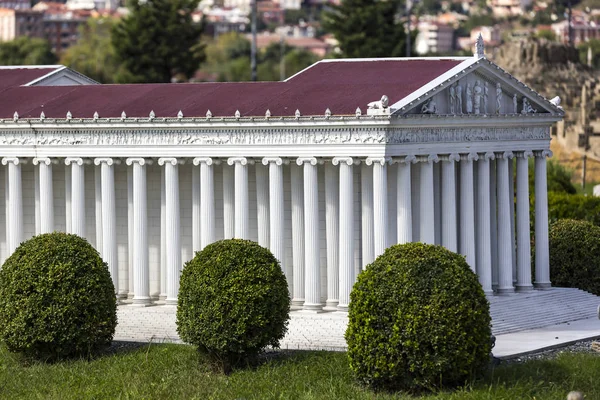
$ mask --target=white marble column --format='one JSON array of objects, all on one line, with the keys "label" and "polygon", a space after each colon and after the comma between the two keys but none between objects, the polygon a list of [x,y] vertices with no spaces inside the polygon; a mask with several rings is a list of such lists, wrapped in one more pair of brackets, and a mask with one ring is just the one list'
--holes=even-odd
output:
[{"label": "white marble column", "polygon": [[53,185],[52,162],[50,158],[33,158],[33,165],[39,165],[40,206],[40,234],[54,232],[54,212]]},{"label": "white marble column", "polygon": [[373,201],[373,174],[370,166],[363,162],[361,166],[361,232],[362,254],[362,269],[365,269],[367,265],[373,262],[375,258],[374,241],[374,224]]},{"label": "white marble column", "polygon": [[179,185],[178,162],[177,158],[159,158],[158,164],[165,167],[166,218],[166,255],[167,259],[166,270],[166,292],[167,296],[166,301],[166,305],[177,305],[177,300],[179,285],[180,271],[182,267],[181,246],[180,215]]},{"label": "white marble column", "polygon": [[513,159],[508,162],[509,168],[509,197],[511,200],[510,214],[511,216],[510,220],[511,224],[511,233],[512,255],[513,279],[513,285],[516,285],[517,281],[517,264],[516,251],[515,216],[515,175]]},{"label": "white marble column", "polygon": [[128,211],[128,281],[128,298],[133,298],[134,294],[134,275],[133,271],[134,255],[134,213],[133,190],[133,168],[127,168],[127,189]]},{"label": "white marble column", "polygon": [[201,193],[200,170],[197,165],[193,165],[192,168],[192,250],[194,254],[202,248],[201,241],[202,243],[201,234],[201,224],[202,222],[200,216],[201,212],[200,207],[201,200],[200,199]]},{"label": "white marble column", "polygon": [[288,282],[288,286],[291,286],[290,278],[285,267],[285,226],[284,203],[283,174],[283,160],[278,157],[268,157],[262,159],[262,164],[269,167],[268,176],[269,180],[268,184],[269,190],[268,189],[269,197],[268,201],[269,207],[269,226],[270,236],[269,247],[274,256],[280,261],[282,270],[286,276]]},{"label": "white marble column", "polygon": [[125,161],[128,166],[132,166],[133,172],[133,244],[132,248],[133,252],[133,280],[134,292],[133,305],[144,306],[150,304],[149,287],[149,264],[147,220],[147,193],[146,170],[146,160],[143,158],[129,158]]},{"label": "white marble column", "polygon": [[317,159],[313,157],[303,157],[296,160],[298,165],[303,165],[304,173],[304,215],[305,219],[304,223],[305,227],[305,301],[302,309],[309,311],[319,311],[322,309],[320,289],[320,248],[319,225],[318,189],[317,166]]},{"label": "white marble column", "polygon": [[501,154],[496,161],[497,174],[498,216],[498,285],[497,292],[500,294],[510,293],[514,292],[512,271],[512,248],[510,228],[510,212],[511,200],[509,197],[509,170],[508,163],[514,156],[512,152],[508,151]]},{"label": "white marble column", "polygon": [[[354,257],[354,200],[353,177],[353,159],[349,157],[337,157],[332,160],[334,166],[339,164],[339,267],[339,297],[338,310],[347,312],[350,301],[350,293],[355,280]],[[377,181],[381,178],[374,178]]]},{"label": "white marble column", "polygon": [[339,209],[340,200],[339,196],[340,184],[338,168],[332,159],[331,163],[325,164],[325,201],[327,261],[327,297],[325,310],[336,310],[339,303],[339,286],[340,282],[339,271],[339,253],[340,249],[339,232],[339,220],[340,216]]},{"label": "white marble column", "polygon": [[443,213],[441,211],[442,223],[442,246],[453,252],[458,252],[457,236],[458,232],[457,230],[456,185],[455,163],[460,161],[460,154],[453,153],[447,156],[442,162],[442,169],[441,173],[442,187],[441,192]]},{"label": "white marble column", "polygon": [[249,204],[248,181],[248,160],[243,157],[233,157],[228,159],[228,165],[231,166],[235,165],[234,169],[235,191],[234,212],[235,216],[234,231],[235,238],[244,239],[249,239]]},{"label": "white marble column", "polygon": [[167,268],[166,239],[167,234],[166,210],[166,194],[165,173],[165,169],[161,167],[160,174],[160,198],[161,202],[160,215],[160,287],[159,300],[164,301],[167,297],[167,287],[166,283],[167,277]]},{"label": "white marble column", "polygon": [[477,164],[477,191],[476,196],[477,200],[476,237],[476,257],[477,275],[485,293],[492,293],[492,275],[491,240],[491,229],[490,225],[491,221],[490,212],[490,160],[494,160],[495,156],[493,152],[487,152],[479,157]]},{"label": "white marble column", "polygon": [[531,278],[531,259],[530,236],[529,191],[528,166],[528,158],[533,157],[533,152],[529,151],[517,153],[516,167],[517,177],[517,261],[517,277],[516,290],[520,292],[525,291],[529,291],[533,289]]},{"label": "white marble column", "polygon": [[374,257],[376,258],[383,253],[388,246],[388,207],[387,184],[387,166],[389,159],[383,157],[369,158],[365,159],[368,166],[372,165],[373,171],[373,198],[374,230]]},{"label": "white marble column", "polygon": [[427,156],[423,156],[420,166],[420,219],[420,241],[429,244],[435,244],[435,239],[434,188],[433,163],[439,161],[438,155],[434,154]]},{"label": "white marble column", "polygon": [[72,216],[72,233],[84,238],[86,237],[85,201],[85,179],[83,158],[70,157],[65,159],[66,166],[71,166],[71,194]]},{"label": "white marble column", "polygon": [[101,178],[101,206],[102,228],[102,256],[104,260],[108,265],[111,276],[115,289],[115,294],[119,293],[119,278],[116,225],[116,200],[115,193],[114,160],[111,158],[97,158],[93,161],[96,166],[100,166]]},{"label": "white marble column", "polygon": [[[271,159],[268,159],[264,165],[265,161],[255,163],[256,201],[257,199],[257,219],[258,241],[259,245],[266,248],[270,248],[273,253],[273,250],[270,246],[270,208],[269,198],[271,190],[269,184],[270,175],[267,167],[265,167]],[[283,264],[283,258],[275,257]],[[281,160],[279,157],[275,159]]]},{"label": "white marble column", "polygon": [[535,281],[534,286],[538,289],[545,289],[551,286],[550,280],[549,261],[548,222],[547,178],[546,163],[546,157],[551,157],[553,153],[549,150],[545,150],[535,152],[535,246]]},{"label": "white marble column", "polygon": [[304,223],[304,189],[302,168],[299,164],[290,166],[292,222],[292,251],[293,273],[293,289],[292,306],[299,307],[304,304],[305,296],[305,261],[304,240],[305,236]]},{"label": "white marble column", "polygon": [[497,194],[496,171],[496,161],[494,160],[490,162],[490,217],[491,239],[492,274],[492,287],[495,291],[498,286],[498,228],[497,223],[498,219],[497,206]]},{"label": "white marble column", "polygon": [[6,157],[2,159],[2,164],[8,167],[8,208],[7,225],[11,228],[6,232],[9,233],[7,240],[8,242],[8,254],[10,257],[24,239],[23,213],[21,164],[19,158],[13,157]]},{"label": "white marble column", "polygon": [[65,176],[65,219],[66,225],[65,229],[67,233],[73,233],[72,228],[72,204],[71,199],[72,201],[71,188],[72,190],[71,177],[72,177],[71,168],[65,164],[65,170],[64,168]]},{"label": "white marble column", "polygon": [[34,215],[35,219],[34,224],[35,231],[34,232],[35,236],[40,234],[41,225],[40,218],[41,220],[40,209],[40,185],[39,168],[34,168],[33,170],[34,174]]},{"label": "white marble column", "polygon": [[223,163],[222,169],[223,189],[223,210],[224,232],[224,239],[232,239],[235,235],[235,200],[234,177],[234,169],[226,163]]},{"label": "white marble column", "polygon": [[202,249],[215,241],[215,211],[214,188],[214,171],[213,164],[214,162],[212,158],[201,157],[193,160],[194,165],[200,165],[200,188],[201,186],[200,201],[201,239],[201,245],[200,249]]},{"label": "white marble column", "polygon": [[415,155],[407,155],[404,159],[398,162],[396,190],[397,202],[397,240],[399,244],[402,244],[412,242],[412,203],[411,194],[412,190],[411,175],[411,165],[417,162]]},{"label": "white marble column", "polygon": [[103,250],[103,243],[102,204],[102,187],[101,168],[94,167],[94,180],[95,186],[94,190],[95,198],[95,220],[96,248],[101,254]]},{"label": "white marble column", "polygon": [[461,155],[460,168],[460,249],[460,253],[466,257],[466,261],[473,271],[476,271],[475,233],[474,216],[474,188],[473,161],[478,161],[478,156],[475,152]]}]

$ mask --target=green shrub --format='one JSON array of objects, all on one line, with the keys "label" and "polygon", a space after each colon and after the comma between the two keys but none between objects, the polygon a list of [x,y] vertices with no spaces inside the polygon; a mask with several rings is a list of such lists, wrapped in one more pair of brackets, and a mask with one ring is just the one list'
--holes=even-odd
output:
[{"label": "green shrub", "polygon": [[64,233],[52,233],[36,236],[20,245],[4,264],[0,274],[0,339],[5,342],[9,350],[41,359],[54,359],[77,356],[88,356],[103,347],[111,343],[117,322],[115,290],[107,266],[93,247],[84,238]]},{"label": "green shrub", "polygon": [[584,220],[600,227],[600,197],[587,196],[576,194],[571,194],[552,192],[548,192],[548,199],[549,221],[551,223],[561,219],[569,219]]},{"label": "green shrub", "polygon": [[417,243],[391,246],[360,274],[352,290],[349,311],[349,324],[345,335],[348,346],[348,355],[351,369],[360,382],[376,389],[397,390],[413,390],[432,389],[464,383],[484,370],[489,361],[491,346],[491,335],[489,305],[480,284],[463,257],[449,251],[442,247]]},{"label": "green shrub", "polygon": [[[560,163],[554,159],[549,159],[547,162],[547,181],[548,191],[569,193],[570,194],[575,194],[577,190],[571,181],[574,171]],[[535,187],[535,168],[534,159],[530,158],[529,161],[529,190],[531,194],[535,193],[534,189]],[[513,172],[516,174],[516,167]]]},{"label": "green shrub", "polygon": [[596,295],[600,295],[600,228],[586,221],[581,221],[564,219],[557,221],[551,225],[549,233],[550,267],[550,276],[553,286],[578,288],[587,291]]},{"label": "green shrub", "polygon": [[181,278],[177,314],[177,330],[182,340],[197,346],[200,351],[207,354],[227,373],[233,367],[251,360],[267,346],[278,347],[280,341],[286,333],[289,316],[290,300],[287,283],[279,262],[270,251],[249,240],[232,239],[215,242],[196,254],[192,260],[185,264]]}]

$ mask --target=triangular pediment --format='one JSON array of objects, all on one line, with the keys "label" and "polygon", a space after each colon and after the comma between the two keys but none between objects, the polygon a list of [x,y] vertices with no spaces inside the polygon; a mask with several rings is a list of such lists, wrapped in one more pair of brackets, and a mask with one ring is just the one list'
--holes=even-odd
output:
[{"label": "triangular pediment", "polygon": [[490,61],[484,58],[469,60],[469,61],[426,85],[395,104],[391,106],[396,115],[417,115],[422,114],[445,116],[529,116],[542,115],[563,116],[562,109],[539,94]]}]

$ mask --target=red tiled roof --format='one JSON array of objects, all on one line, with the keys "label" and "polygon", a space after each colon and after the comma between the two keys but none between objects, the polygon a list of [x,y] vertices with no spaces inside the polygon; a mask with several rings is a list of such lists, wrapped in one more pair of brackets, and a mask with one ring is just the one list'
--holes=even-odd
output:
[{"label": "red tiled roof", "polygon": [[56,67],[28,68],[0,68],[0,91],[12,87],[24,85],[59,68],[58,66]]},{"label": "red tiled roof", "polygon": [[323,115],[328,107],[334,115],[353,115],[357,107],[365,110],[368,103],[380,99],[383,94],[388,95],[391,105],[457,65],[461,60],[433,60],[388,60],[320,62],[284,82],[264,82],[169,84],[109,85],[11,88],[0,95],[0,118],[11,118],[16,110],[21,118],[38,118],[42,110],[47,118],[64,118],[68,110],[74,118],[91,118],[96,110],[100,117],[120,117],[122,110],[130,117],[147,117],[152,109],[157,117],[175,117],[180,109],[185,117],[204,117],[208,109],[216,116],[233,116],[238,109],[242,116],[263,116],[268,108],[273,116],[293,116],[297,108],[304,115]]}]

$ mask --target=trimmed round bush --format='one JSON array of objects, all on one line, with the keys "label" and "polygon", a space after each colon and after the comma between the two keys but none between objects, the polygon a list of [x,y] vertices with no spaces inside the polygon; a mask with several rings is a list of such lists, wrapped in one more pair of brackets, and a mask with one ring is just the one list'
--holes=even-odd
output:
[{"label": "trimmed round bush", "polygon": [[182,340],[197,346],[200,351],[209,355],[227,373],[231,368],[252,360],[267,346],[278,347],[287,330],[289,316],[290,300],[287,283],[279,262],[270,251],[251,241],[236,239],[218,241],[207,246],[185,265],[181,277],[177,313],[177,330]]},{"label": "trimmed round bush", "polygon": [[36,236],[22,243],[5,262],[0,273],[0,339],[5,342],[9,350],[40,359],[48,360],[72,357],[88,356],[111,343],[117,322],[115,291],[107,265],[92,246],[84,239],[75,235],[55,232]]},{"label": "trimmed round bush", "polygon": [[600,296],[600,228],[586,221],[563,219],[557,221],[550,226],[549,235],[550,265],[550,276],[553,286],[577,288]]},{"label": "trimmed round bush", "polygon": [[489,304],[475,274],[470,268],[463,257],[442,247],[417,243],[391,246],[360,274],[352,290],[349,308],[349,323],[346,335],[350,367],[358,381],[375,389],[420,391],[463,384],[485,370],[490,360],[491,334]]}]

